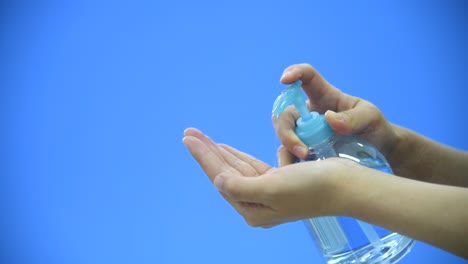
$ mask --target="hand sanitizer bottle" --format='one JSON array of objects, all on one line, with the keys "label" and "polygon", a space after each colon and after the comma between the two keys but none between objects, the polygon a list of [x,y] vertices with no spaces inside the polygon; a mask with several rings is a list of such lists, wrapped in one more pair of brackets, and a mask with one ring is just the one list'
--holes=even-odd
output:
[{"label": "hand sanitizer bottle", "polygon": [[[410,251],[414,243],[413,239],[353,218],[345,217],[326,216],[303,220],[311,235],[328,264],[371,263],[378,263],[389,264],[396,263]],[[301,87],[302,81],[297,81],[287,87],[274,103],[273,114],[277,116],[283,112],[287,106],[293,104],[301,116],[297,121],[295,132],[298,136],[309,148],[309,155],[307,159],[299,162],[312,161],[317,161],[332,157],[339,157],[352,160],[362,165],[392,174],[391,168],[385,158],[376,148],[357,136],[335,134],[329,125],[324,116],[316,112],[309,112]]]}]

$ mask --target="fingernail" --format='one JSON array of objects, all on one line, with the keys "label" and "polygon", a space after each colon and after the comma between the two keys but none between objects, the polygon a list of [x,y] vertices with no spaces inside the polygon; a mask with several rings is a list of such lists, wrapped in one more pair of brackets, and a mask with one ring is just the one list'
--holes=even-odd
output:
[{"label": "fingernail", "polygon": [[304,157],[307,153],[308,151],[305,147],[299,146],[295,146],[293,149],[293,153],[296,157],[300,158]]},{"label": "fingernail", "polygon": [[340,113],[337,113],[331,110],[328,110],[326,114],[333,116],[331,117],[341,122],[342,122],[346,121],[344,120],[344,116]]},{"label": "fingernail", "polygon": [[290,72],[292,71],[288,70],[284,72],[280,79],[282,79],[290,75],[292,73]]}]

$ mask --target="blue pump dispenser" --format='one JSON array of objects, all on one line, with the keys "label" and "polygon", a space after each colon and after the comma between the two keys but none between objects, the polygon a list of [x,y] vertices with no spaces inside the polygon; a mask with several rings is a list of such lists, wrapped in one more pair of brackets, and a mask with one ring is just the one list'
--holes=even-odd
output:
[{"label": "blue pump dispenser", "polygon": [[309,112],[306,103],[306,101],[301,88],[302,82],[299,80],[294,83],[289,85],[276,100],[273,107],[273,114],[278,117],[289,105],[293,104],[301,117],[297,120],[295,132],[297,135],[306,145],[311,146],[320,144],[329,138],[333,135],[333,131],[323,115],[315,111]]}]

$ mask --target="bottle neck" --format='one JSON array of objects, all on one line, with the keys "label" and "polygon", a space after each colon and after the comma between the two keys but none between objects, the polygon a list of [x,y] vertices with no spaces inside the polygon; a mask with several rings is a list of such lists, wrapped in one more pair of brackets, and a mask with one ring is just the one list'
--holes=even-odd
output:
[{"label": "bottle neck", "polygon": [[336,135],[332,135],[331,137],[317,145],[309,146],[309,154],[307,160],[306,158],[307,161],[312,160],[322,160],[328,158],[334,157],[338,157],[338,156],[334,148],[334,147],[336,140]]}]

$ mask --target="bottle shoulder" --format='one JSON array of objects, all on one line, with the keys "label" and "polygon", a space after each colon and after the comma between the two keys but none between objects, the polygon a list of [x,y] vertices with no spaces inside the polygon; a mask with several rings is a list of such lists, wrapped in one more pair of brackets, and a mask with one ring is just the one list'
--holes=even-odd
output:
[{"label": "bottle shoulder", "polygon": [[338,156],[342,158],[346,158],[354,161],[364,166],[377,169],[388,173],[392,173],[390,166],[386,159],[380,152],[376,147],[369,143],[365,140],[359,137],[352,135],[337,135],[334,140],[333,146]]}]

